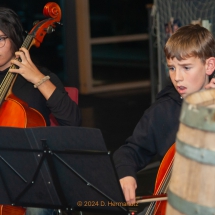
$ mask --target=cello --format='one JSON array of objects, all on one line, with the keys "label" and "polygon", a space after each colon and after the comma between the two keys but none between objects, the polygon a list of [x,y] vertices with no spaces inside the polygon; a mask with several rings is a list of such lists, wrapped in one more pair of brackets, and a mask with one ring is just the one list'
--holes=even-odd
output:
[{"label": "cello", "polygon": [[137,203],[151,202],[145,214],[146,215],[165,215],[167,200],[166,194],[170,180],[170,178],[172,171],[174,158],[175,152],[175,142],[169,149],[163,158],[157,173],[154,191],[153,196],[147,197],[139,197],[136,199],[144,199],[142,200],[138,200]]},{"label": "cello", "polygon": [[[12,65],[9,69],[5,77],[0,85],[0,126],[15,127],[22,128],[42,126],[46,126],[46,123],[42,115],[36,110],[28,106],[28,104],[15,96],[12,91],[13,84],[14,84],[17,76],[18,75],[10,72],[9,73],[10,69],[17,68],[16,65]],[[47,19],[36,23],[25,39],[21,47],[23,47],[29,50],[33,46],[39,47],[43,40],[46,34],[52,33],[57,24],[60,24],[61,14],[61,10],[58,4],[54,2],[49,2],[44,6],[43,10],[43,14]],[[5,205],[0,205],[0,215],[25,215],[25,209],[21,207],[17,206]],[[18,57],[17,60],[22,61]],[[13,203],[16,205],[16,202]]]},{"label": "cello", "polygon": [[[12,73],[8,71],[5,77],[0,86],[0,126],[19,127],[24,128],[28,127],[47,126],[43,117],[38,111],[34,109],[29,107],[26,103],[18,98],[13,94],[12,89],[14,83],[17,76],[17,74]],[[49,2],[44,6],[43,13],[45,16],[49,18],[39,22],[35,24],[33,28],[27,36],[23,42],[22,46],[29,50],[33,45],[38,48],[42,42],[44,38],[47,33],[52,33],[56,25],[60,21],[61,17],[61,9],[57,4],[53,2]],[[9,70],[17,67],[16,65],[12,65]],[[16,59],[20,61],[20,59]]]}]

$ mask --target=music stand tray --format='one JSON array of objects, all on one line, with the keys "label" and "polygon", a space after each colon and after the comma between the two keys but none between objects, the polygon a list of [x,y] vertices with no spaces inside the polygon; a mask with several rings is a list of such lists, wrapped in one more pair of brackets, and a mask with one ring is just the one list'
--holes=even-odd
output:
[{"label": "music stand tray", "polygon": [[5,127],[0,127],[0,194],[0,204],[4,204],[17,205],[25,207],[34,207],[63,209],[71,211],[111,212],[111,214],[129,214],[128,208],[125,201],[118,179],[110,153],[106,148],[100,129],[66,126],[58,127],[17,128]]}]

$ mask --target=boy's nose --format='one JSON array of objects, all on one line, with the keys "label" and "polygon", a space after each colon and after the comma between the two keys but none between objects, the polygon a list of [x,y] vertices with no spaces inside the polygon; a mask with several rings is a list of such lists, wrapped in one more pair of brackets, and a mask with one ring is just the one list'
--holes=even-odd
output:
[{"label": "boy's nose", "polygon": [[178,82],[183,80],[183,77],[180,71],[178,70],[176,70],[175,75],[175,81]]}]

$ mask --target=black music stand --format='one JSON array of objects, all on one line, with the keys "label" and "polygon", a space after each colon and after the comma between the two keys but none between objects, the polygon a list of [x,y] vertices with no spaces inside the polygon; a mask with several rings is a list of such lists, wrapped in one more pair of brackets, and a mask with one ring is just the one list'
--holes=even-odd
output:
[{"label": "black music stand", "polygon": [[6,204],[19,205],[25,207],[34,207],[63,209],[71,211],[111,212],[111,214],[129,214],[128,208],[125,203],[125,201],[110,154],[107,150],[100,130],[98,129],[73,127],[69,126],[63,126],[61,127],[14,128],[6,127],[0,127],[0,204]]}]

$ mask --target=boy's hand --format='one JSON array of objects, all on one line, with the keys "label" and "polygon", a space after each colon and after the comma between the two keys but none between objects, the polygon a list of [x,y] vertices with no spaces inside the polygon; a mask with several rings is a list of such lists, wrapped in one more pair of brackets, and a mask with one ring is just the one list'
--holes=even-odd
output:
[{"label": "boy's hand", "polygon": [[120,182],[125,198],[126,202],[129,204],[134,204],[136,201],[135,191],[137,187],[136,181],[135,178],[134,178],[130,176],[127,176],[125,177],[121,179],[120,178]]},{"label": "boy's hand", "polygon": [[208,83],[205,87],[205,89],[215,88],[215,78],[212,78],[210,82],[211,83]]}]

